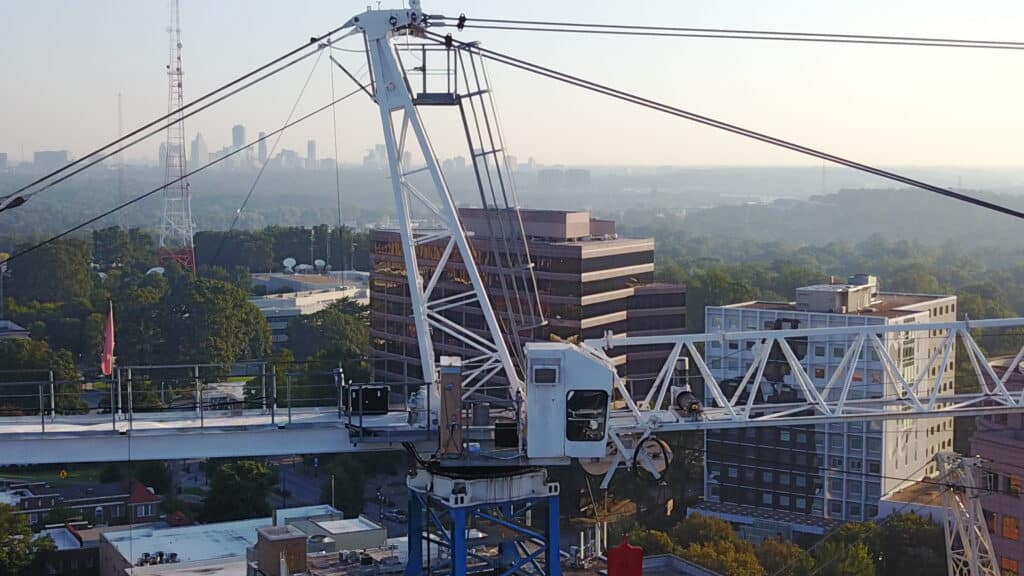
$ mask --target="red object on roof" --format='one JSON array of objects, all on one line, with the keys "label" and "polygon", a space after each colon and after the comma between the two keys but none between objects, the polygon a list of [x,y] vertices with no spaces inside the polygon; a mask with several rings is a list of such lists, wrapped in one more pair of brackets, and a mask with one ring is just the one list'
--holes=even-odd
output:
[{"label": "red object on roof", "polygon": [[623,537],[622,541],[618,546],[612,547],[607,550],[607,570],[608,576],[642,576],[643,570],[643,549],[639,547],[630,545],[627,538]]},{"label": "red object on roof", "polygon": [[130,493],[128,501],[129,504],[137,504],[156,503],[160,502],[160,498],[157,496],[141,483],[132,481],[130,488]]}]

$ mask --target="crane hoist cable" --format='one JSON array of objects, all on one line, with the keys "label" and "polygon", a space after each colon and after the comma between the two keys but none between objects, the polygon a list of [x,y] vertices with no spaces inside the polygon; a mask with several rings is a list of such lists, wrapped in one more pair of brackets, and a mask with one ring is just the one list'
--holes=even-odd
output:
[{"label": "crane hoist cable", "polygon": [[1024,212],[1011,207],[978,198],[856,161],[742,127],[637,95],[633,93],[579,77],[480,46],[476,43],[465,43],[427,30],[423,36],[441,45],[450,44],[457,49],[473,51],[484,58],[518,69],[653,110],[685,119],[700,124],[742,136],[860,171],[1020,219],[1024,219]]},{"label": "crane hoist cable", "polygon": [[764,40],[780,41],[935,47],[1011,50],[1024,50],[1024,42],[934,37],[777,31],[772,30],[659,26],[546,21],[481,18],[468,18],[463,15],[457,18],[444,16],[432,18],[431,22],[444,21],[444,26],[456,26],[458,30],[469,29],[595,34],[637,36]]}]

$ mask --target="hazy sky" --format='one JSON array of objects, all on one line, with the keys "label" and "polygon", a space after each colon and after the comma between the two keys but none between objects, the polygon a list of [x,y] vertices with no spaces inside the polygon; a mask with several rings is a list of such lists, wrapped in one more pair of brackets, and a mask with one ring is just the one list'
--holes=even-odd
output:
[{"label": "hazy sky", "polygon": [[[1020,136],[1024,128],[1021,100],[1024,51],[884,47],[678,38],[649,39],[467,30],[456,37],[482,40],[486,46],[701,113],[862,161],[892,165],[1021,165]],[[15,162],[39,149],[68,149],[77,156],[117,135],[117,93],[123,94],[125,128],[131,128],[166,112],[167,0],[10,0],[4,4],[0,33],[4,88],[0,92],[0,146]],[[855,1],[775,0],[595,2],[519,0],[514,2],[424,1],[425,11],[453,16],[520,18],[590,22],[1024,40],[1024,3],[1014,0],[861,0]],[[492,64],[491,69],[509,149],[522,160],[531,156],[544,163],[589,164],[818,164],[799,156]],[[192,98],[340,24],[367,4],[340,0],[181,0],[186,100]],[[312,64],[311,60],[187,122],[188,138],[202,131],[212,151],[230,142],[230,126],[244,123],[250,139],[283,123]],[[355,161],[381,137],[378,117],[367,97],[359,95],[338,107],[340,157]],[[304,153],[307,138],[317,139],[321,157],[334,156],[329,113],[287,132],[281,145]],[[455,115],[429,110],[425,117],[442,157],[462,152]],[[299,113],[330,101],[329,63],[323,58],[299,107]],[[154,160],[160,139],[135,148],[129,158]],[[340,72],[335,77],[339,94],[352,86]],[[358,69],[361,56],[345,53],[341,59]]]}]

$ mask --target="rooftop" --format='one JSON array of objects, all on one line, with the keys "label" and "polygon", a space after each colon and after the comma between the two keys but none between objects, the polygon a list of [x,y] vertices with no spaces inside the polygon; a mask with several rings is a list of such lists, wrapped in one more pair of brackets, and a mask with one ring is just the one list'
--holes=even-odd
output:
[{"label": "rooftop", "polygon": [[[849,312],[845,314],[871,317],[896,318],[920,311],[906,309],[910,306],[932,301],[947,296],[934,295],[894,293],[883,292],[879,294],[879,300],[872,303],[871,307],[858,311]],[[733,308],[786,311],[797,311],[796,302],[777,302],[752,301],[724,306],[722,308]],[[819,285],[830,287],[830,285]]]},{"label": "rooftop", "polygon": [[273,514],[274,522],[274,526],[281,526],[287,524],[289,519],[315,519],[321,517],[331,517],[336,516],[340,518],[343,512],[327,504],[321,504],[319,505],[285,508],[275,510]]},{"label": "rooftop", "polygon": [[65,527],[42,530],[38,533],[36,537],[42,537],[49,536],[54,543],[58,551],[77,549],[82,548],[82,541],[78,539],[72,531]]},{"label": "rooftop", "polygon": [[942,497],[943,485],[934,480],[924,480],[915,482],[886,496],[885,499],[893,502],[921,504],[931,506],[942,506]]},{"label": "rooftop", "polygon": [[363,531],[380,529],[381,526],[362,516],[356,518],[348,519],[331,520],[316,522],[321,528],[332,534],[338,534],[359,532]]},{"label": "rooftop", "polygon": [[254,545],[257,540],[257,529],[273,525],[269,517],[228,522],[181,527],[155,528],[147,527],[116,531],[106,531],[101,537],[112,544],[124,558],[134,563],[144,552],[176,553],[180,562],[185,562],[237,557],[245,557],[247,548]]}]

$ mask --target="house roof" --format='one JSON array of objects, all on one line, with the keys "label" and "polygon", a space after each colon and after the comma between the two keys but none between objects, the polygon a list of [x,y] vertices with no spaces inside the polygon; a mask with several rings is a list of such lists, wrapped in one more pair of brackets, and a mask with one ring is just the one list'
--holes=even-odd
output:
[{"label": "house roof", "polygon": [[149,489],[139,482],[132,482],[128,502],[130,504],[138,504],[155,503],[160,502],[160,498],[157,496]]}]

